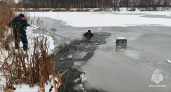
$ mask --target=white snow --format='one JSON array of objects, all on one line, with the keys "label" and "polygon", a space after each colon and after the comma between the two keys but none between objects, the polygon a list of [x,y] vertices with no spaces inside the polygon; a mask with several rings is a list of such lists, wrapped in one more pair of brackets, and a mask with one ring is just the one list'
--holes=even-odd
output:
[{"label": "white snow", "polygon": [[18,3],[19,0],[13,0],[17,3]]},{"label": "white snow", "polygon": [[168,58],[167,61],[169,63],[171,63],[171,62]]},{"label": "white snow", "polygon": [[[15,85],[16,89],[15,92],[38,92],[39,86],[35,85],[34,87],[30,88],[29,85],[22,84],[20,85]],[[51,89],[51,84],[49,83],[47,84],[45,84],[45,92],[49,92],[50,87]],[[51,92],[55,92],[54,89],[54,87]]]},{"label": "white snow", "polygon": [[[151,25],[156,26],[160,25],[163,26],[171,26],[171,22],[170,24],[171,19],[167,18],[154,18],[142,17],[145,15],[158,15],[171,16],[171,12],[167,11],[160,11],[156,12],[154,11],[152,12],[29,12],[30,16],[35,17],[48,17],[54,19],[60,20],[63,21],[68,25],[75,27],[108,27],[110,26],[115,27],[122,26],[120,27],[135,26],[147,26]],[[131,14],[133,15],[130,15]]]},{"label": "white snow", "polygon": [[[56,47],[54,45],[54,41],[52,37],[45,34],[39,34],[33,33],[33,29],[35,29],[40,28],[34,25],[33,26],[27,27],[26,34],[27,34],[28,42],[29,45],[28,45],[30,49],[29,48],[30,55],[32,53],[33,49],[32,49],[34,44],[33,40],[37,37],[38,37],[42,36],[47,37],[47,42],[49,46],[49,53],[52,53],[52,50]],[[22,48],[22,44],[20,44],[21,46]],[[21,42],[20,41],[20,43],[21,43]]]},{"label": "white snow", "polygon": [[67,59],[72,59],[73,57],[73,55],[69,55]]},{"label": "white snow", "polygon": [[0,73],[0,92],[4,89],[3,88],[6,84],[6,80],[2,73]]},{"label": "white snow", "polygon": [[119,40],[120,39],[126,39],[126,37],[118,37],[117,39]]}]

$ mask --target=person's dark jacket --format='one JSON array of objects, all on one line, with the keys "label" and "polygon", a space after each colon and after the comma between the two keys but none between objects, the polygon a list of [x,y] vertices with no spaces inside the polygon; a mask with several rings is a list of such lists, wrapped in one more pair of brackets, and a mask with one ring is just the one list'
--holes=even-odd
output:
[{"label": "person's dark jacket", "polygon": [[93,35],[93,33],[89,32],[84,33],[84,36],[87,37],[92,37]]},{"label": "person's dark jacket", "polygon": [[26,19],[19,16],[17,17],[16,17],[10,22],[8,26],[13,28],[13,33],[17,33],[17,31],[21,34],[25,33],[25,27],[30,26],[27,22],[27,20]]}]

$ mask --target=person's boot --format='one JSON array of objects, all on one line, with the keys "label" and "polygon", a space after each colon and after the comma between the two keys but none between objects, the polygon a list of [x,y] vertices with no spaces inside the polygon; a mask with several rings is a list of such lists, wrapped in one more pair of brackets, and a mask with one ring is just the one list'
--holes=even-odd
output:
[{"label": "person's boot", "polygon": [[15,49],[19,49],[19,47],[17,46],[15,46]]},{"label": "person's boot", "polygon": [[15,41],[15,49],[19,49],[18,43],[19,45],[18,41]]},{"label": "person's boot", "polygon": [[23,50],[26,51],[27,51],[28,47],[23,47]]}]

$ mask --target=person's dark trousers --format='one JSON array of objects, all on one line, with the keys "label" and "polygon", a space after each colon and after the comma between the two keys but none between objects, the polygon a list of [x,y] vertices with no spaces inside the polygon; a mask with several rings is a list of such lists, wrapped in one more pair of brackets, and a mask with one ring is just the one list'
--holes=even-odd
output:
[{"label": "person's dark trousers", "polygon": [[26,50],[27,50],[28,46],[27,35],[26,37],[26,32],[23,30],[22,34],[21,32],[19,33],[20,32],[16,33],[18,32],[14,32],[15,40],[15,48],[18,49],[20,47],[18,46],[20,41],[21,40],[23,44],[23,49]]}]

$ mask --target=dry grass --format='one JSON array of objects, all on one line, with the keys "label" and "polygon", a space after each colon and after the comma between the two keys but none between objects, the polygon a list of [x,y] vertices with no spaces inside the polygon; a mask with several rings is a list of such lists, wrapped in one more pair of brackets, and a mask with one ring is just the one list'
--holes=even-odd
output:
[{"label": "dry grass", "polygon": [[7,26],[8,23],[15,17],[14,10],[11,9],[9,5],[0,5],[0,25]]},{"label": "dry grass", "polygon": [[[37,82],[41,87],[45,87],[43,86],[45,82],[49,81],[50,70],[51,62],[51,55],[48,51],[47,38],[43,36],[41,36],[34,39],[34,47],[29,49],[33,49],[33,52],[31,52],[31,56],[28,56],[27,52],[25,52],[21,49],[18,49],[18,51],[14,50],[10,50],[6,52],[8,52],[8,54],[6,57],[4,54],[5,60],[4,58],[4,62],[1,67],[1,70],[6,78],[6,89],[13,89],[13,85],[16,84],[21,83],[25,83],[30,85],[30,87],[33,87]],[[1,49],[1,53],[3,52]]]},{"label": "dry grass", "polygon": [[0,34],[1,32],[0,36],[1,48],[7,47],[5,48],[8,49],[9,49],[9,47],[7,43],[10,41],[13,41],[13,38],[10,37],[12,36],[8,34],[13,33],[8,31],[9,27],[8,29],[8,24],[15,16],[14,12],[16,11],[13,11],[10,7],[9,9],[9,5],[0,5]]}]

